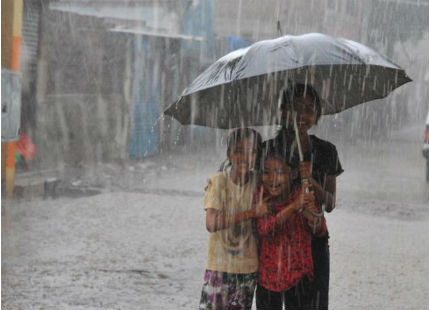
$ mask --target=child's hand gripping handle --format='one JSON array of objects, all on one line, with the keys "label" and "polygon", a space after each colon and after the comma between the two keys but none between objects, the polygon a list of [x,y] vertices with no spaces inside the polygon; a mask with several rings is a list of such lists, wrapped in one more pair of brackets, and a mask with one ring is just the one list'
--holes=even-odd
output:
[{"label": "child's hand gripping handle", "polygon": [[[311,178],[311,169],[312,167],[311,162],[301,161],[299,164],[299,168],[301,179],[301,181],[304,193],[308,193],[313,192],[313,190],[312,185],[310,180]],[[312,215],[318,217],[320,217],[324,215],[325,208],[323,204],[321,212],[314,212],[313,210],[309,210]]]},{"label": "child's hand gripping handle", "polygon": [[302,161],[299,164],[299,168],[303,190],[306,193],[308,193],[312,191],[313,190],[312,187],[310,180],[311,176],[311,164],[310,162]]}]

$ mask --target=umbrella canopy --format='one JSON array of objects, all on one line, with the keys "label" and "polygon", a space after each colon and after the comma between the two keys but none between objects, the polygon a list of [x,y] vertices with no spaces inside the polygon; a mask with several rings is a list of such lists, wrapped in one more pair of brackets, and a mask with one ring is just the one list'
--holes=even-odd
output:
[{"label": "umbrella canopy", "polygon": [[292,83],[309,83],[316,89],[322,100],[322,114],[334,114],[364,102],[385,97],[396,88],[412,80],[399,66],[370,48],[354,41],[337,38],[317,33],[313,33],[297,36],[285,36],[271,40],[260,41],[246,48],[231,52],[218,60],[197,77],[176,102],[169,106],[163,113],[174,117],[182,124],[192,124],[224,129],[248,126],[275,125],[279,120],[279,94]]}]

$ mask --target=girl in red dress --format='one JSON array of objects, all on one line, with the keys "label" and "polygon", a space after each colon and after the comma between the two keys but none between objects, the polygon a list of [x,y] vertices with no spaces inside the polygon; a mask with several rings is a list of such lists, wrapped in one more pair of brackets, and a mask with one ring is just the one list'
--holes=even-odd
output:
[{"label": "girl in red dress", "polygon": [[[313,192],[308,192],[301,186],[293,188],[292,184],[298,173],[297,168],[284,160],[290,157],[279,149],[272,145],[267,145],[264,158],[261,166],[262,178],[262,190],[265,197],[269,199],[272,212],[257,220],[257,228],[259,236],[260,247],[258,272],[259,280],[256,292],[256,304],[258,310],[269,310],[282,309],[283,304],[287,310],[298,309],[318,309],[318,299],[312,286],[314,271],[311,248],[312,236],[323,236],[327,234],[325,218],[314,215],[320,212],[320,208],[317,204]],[[307,171],[300,171],[302,175]]]}]

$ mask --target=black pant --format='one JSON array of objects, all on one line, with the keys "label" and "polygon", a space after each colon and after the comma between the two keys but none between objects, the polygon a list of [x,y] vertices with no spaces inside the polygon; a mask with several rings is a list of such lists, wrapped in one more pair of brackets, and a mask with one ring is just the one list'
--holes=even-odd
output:
[{"label": "black pant", "polygon": [[294,287],[286,291],[280,292],[273,292],[259,285],[257,286],[256,293],[256,304],[257,310],[282,310],[283,304],[287,310],[318,310],[318,303],[313,286],[307,279],[304,279]]},{"label": "black pant", "polygon": [[316,238],[318,237],[312,237],[312,254],[314,265],[314,287],[316,298],[318,301],[319,310],[328,310],[329,294],[329,287],[330,265],[330,257],[329,248],[328,237]]}]

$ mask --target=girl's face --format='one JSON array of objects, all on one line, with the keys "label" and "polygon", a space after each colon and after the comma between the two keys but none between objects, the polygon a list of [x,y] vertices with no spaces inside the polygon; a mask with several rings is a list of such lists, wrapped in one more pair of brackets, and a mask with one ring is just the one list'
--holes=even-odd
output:
[{"label": "girl's face", "polygon": [[257,149],[253,139],[249,138],[245,138],[237,141],[230,151],[229,155],[229,159],[232,166],[232,170],[242,175],[246,174],[252,169],[253,169],[256,161],[257,153]]},{"label": "girl's face", "polygon": [[[294,107],[293,105],[294,110],[297,114],[297,120],[298,130],[301,132],[306,132],[315,124],[317,115],[316,108],[313,98],[307,96],[305,97],[296,97],[294,100]],[[291,113],[289,113],[289,124],[293,124],[293,121]]]},{"label": "girl's face", "polygon": [[277,198],[281,198],[289,193],[289,188],[291,179],[291,168],[283,161],[279,159],[275,158],[267,158],[264,163],[262,174],[262,182],[264,187],[272,197]]}]

